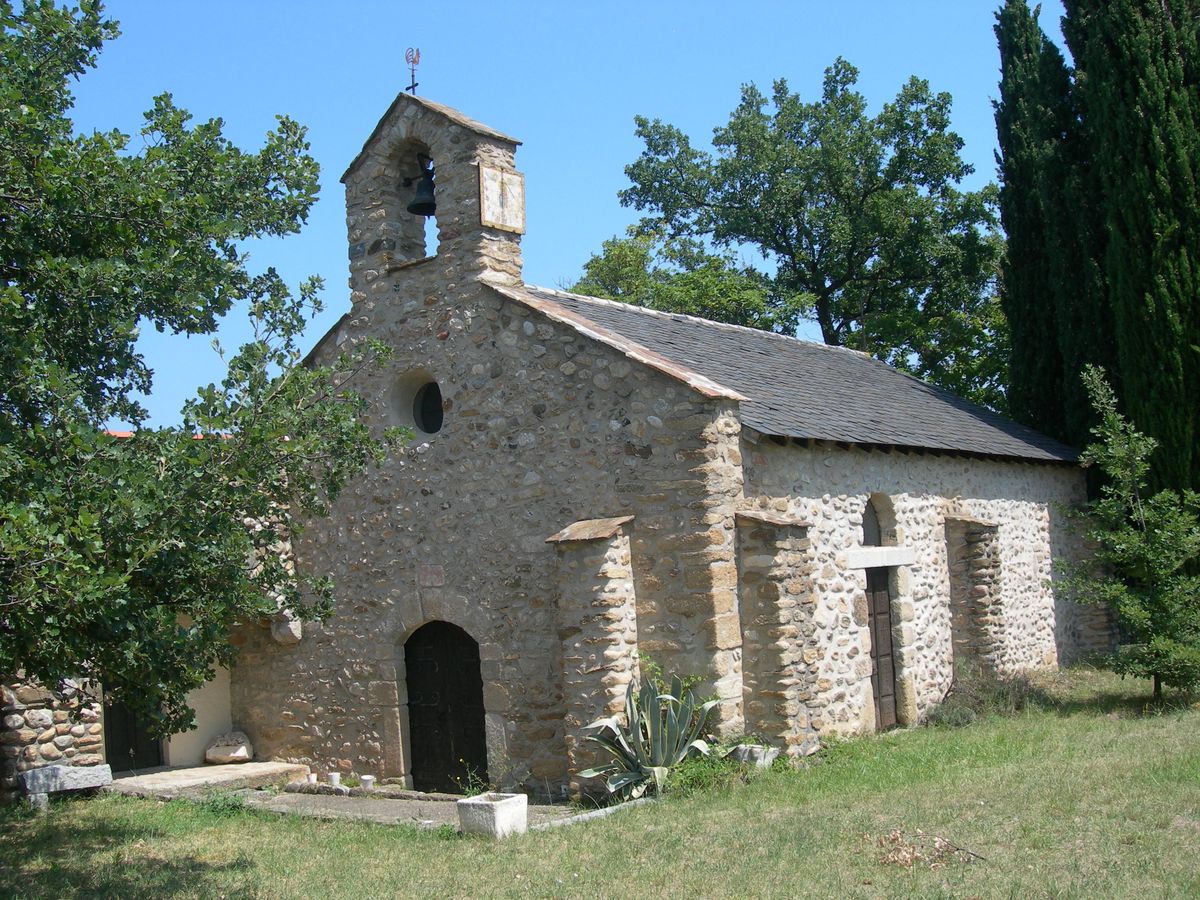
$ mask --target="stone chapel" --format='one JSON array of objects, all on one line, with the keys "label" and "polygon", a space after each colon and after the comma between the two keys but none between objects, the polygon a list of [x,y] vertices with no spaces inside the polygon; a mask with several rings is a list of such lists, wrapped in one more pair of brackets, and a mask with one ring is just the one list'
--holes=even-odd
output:
[{"label": "stone chapel", "polygon": [[[451,789],[468,775],[559,797],[594,758],[580,731],[595,718],[617,712],[644,656],[668,673],[701,676],[700,691],[721,698],[708,725],[720,735],[755,734],[797,756],[814,750],[820,737],[916,723],[949,689],[956,663],[971,661],[1001,673],[1056,666],[1111,640],[1105,617],[1058,597],[1059,561],[1077,552],[1060,510],[1084,499],[1084,480],[1072,449],[851,350],[527,285],[520,275],[525,183],[514,158],[520,141],[428,100],[401,93],[345,173],[351,308],[311,352],[319,361],[370,335],[395,348],[386,368],[355,385],[373,404],[374,423],[411,428],[414,439],[344,492],[329,519],[313,523],[292,545],[297,566],[334,577],[341,601],[328,622],[249,625],[238,636],[241,654],[200,717],[200,732],[236,726],[250,735],[258,756],[307,763],[316,769],[401,778],[418,789]],[[425,217],[407,211],[417,187],[435,208],[436,244],[426,245]]]}]

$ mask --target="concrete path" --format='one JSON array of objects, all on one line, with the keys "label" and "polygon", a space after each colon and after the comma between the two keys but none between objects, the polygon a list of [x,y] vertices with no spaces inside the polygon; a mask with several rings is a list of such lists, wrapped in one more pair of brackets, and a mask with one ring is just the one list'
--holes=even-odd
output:
[{"label": "concrete path", "polygon": [[234,790],[272,786],[281,786],[291,781],[303,780],[308,772],[308,766],[275,762],[249,762],[237,764],[171,768],[166,767],[114,775],[113,782],[103,790],[135,796],[169,799],[185,796],[196,797],[213,790]]},{"label": "concrete path", "polygon": [[[302,782],[308,773],[307,766],[273,762],[251,762],[238,764],[177,768],[162,767],[117,775],[104,790],[128,795],[166,800],[178,798],[201,798],[213,790],[237,791],[248,807],[265,811],[320,819],[362,821],[388,825],[411,825],[424,828],[435,828],[444,824],[458,828],[457,795],[425,795],[403,790],[404,797],[343,796],[324,793],[282,793],[255,789],[266,787],[281,787],[290,782]],[[566,804],[529,804],[528,809],[529,829],[540,830],[605,816],[646,801],[635,802],[581,814],[579,809]]]},{"label": "concrete path", "polygon": [[[380,799],[358,796],[353,797],[292,793],[275,794],[263,791],[247,791],[242,794],[248,807],[284,814],[289,814],[324,819],[341,819],[372,822],[382,824],[406,824],[429,828],[445,825],[458,826],[457,804],[451,800]],[[530,826],[571,817],[577,810],[565,804],[551,805],[529,804],[528,812]]]}]

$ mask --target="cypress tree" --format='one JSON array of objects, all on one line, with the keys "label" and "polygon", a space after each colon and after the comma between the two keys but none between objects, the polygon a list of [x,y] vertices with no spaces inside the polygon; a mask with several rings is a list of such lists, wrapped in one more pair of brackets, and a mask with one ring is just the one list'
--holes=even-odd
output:
[{"label": "cypress tree", "polygon": [[1001,221],[1007,237],[1005,257],[1002,261],[1000,299],[1010,330],[1008,400],[1010,413],[1019,420],[1047,434],[1063,438],[1062,362],[1054,336],[1058,331],[1055,299],[1052,287],[1053,264],[1048,247],[1050,225],[1042,191],[1048,159],[1056,136],[1055,122],[1059,117],[1045,84],[1046,40],[1024,0],[1009,0],[997,15],[995,30],[999,44],[1002,77],[995,115],[1000,150],[997,154]]},{"label": "cypress tree", "polygon": [[1114,331],[1105,288],[1103,211],[1089,154],[1089,143],[1075,104],[1071,71],[1059,50],[1037,24],[1040,6],[1031,11],[1024,0],[1008,0],[997,15],[996,31],[1000,52],[1002,77],[996,119],[1000,149],[997,157],[1001,182],[1001,215],[1007,238],[1007,254],[1003,265],[1001,297],[1011,332],[1009,404],[1016,419],[1078,447],[1088,442],[1094,420],[1080,372],[1090,363],[1112,372],[1115,360]]},{"label": "cypress tree", "polygon": [[1200,11],[1195,0],[1065,0],[1064,32],[1077,65],[1076,92],[1105,209],[1107,295],[1114,318],[1121,394],[1127,412],[1139,429],[1156,439],[1160,447],[1151,461],[1154,487],[1200,488],[1200,307],[1196,295],[1200,285],[1200,198],[1197,184],[1200,161],[1200,99],[1198,95]]}]

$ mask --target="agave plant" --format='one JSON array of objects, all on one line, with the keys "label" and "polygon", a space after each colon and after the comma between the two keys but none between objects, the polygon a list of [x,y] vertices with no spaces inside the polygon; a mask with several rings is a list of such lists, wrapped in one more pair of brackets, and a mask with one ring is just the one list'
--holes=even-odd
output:
[{"label": "agave plant", "polygon": [[685,691],[678,676],[672,678],[671,693],[660,693],[653,679],[647,679],[636,695],[632,684],[628,687],[625,705],[625,725],[616,716],[600,719],[588,726],[586,739],[600,745],[613,757],[610,761],[578,773],[585,778],[603,777],[609,793],[627,799],[640,798],[652,784],[655,793],[661,793],[669,770],[690,755],[707,755],[710,747],[699,736],[709,712],[718,701],[714,700],[697,705],[690,690]]}]

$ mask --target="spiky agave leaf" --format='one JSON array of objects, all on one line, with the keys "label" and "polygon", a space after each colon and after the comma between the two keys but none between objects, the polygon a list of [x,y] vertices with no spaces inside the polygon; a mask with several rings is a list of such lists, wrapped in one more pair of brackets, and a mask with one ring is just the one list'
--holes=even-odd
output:
[{"label": "spiky agave leaf", "polygon": [[611,794],[629,798],[640,797],[652,783],[657,794],[663,792],[670,769],[689,755],[709,753],[709,747],[699,736],[708,714],[718,701],[709,701],[697,707],[690,691],[685,691],[679,678],[674,676],[671,685],[672,693],[660,693],[656,685],[648,680],[636,693],[632,684],[628,686],[625,700],[626,726],[614,717],[600,719],[585,728],[585,738],[598,744],[612,756],[612,761],[580,772],[580,778],[605,777],[606,790]]}]

